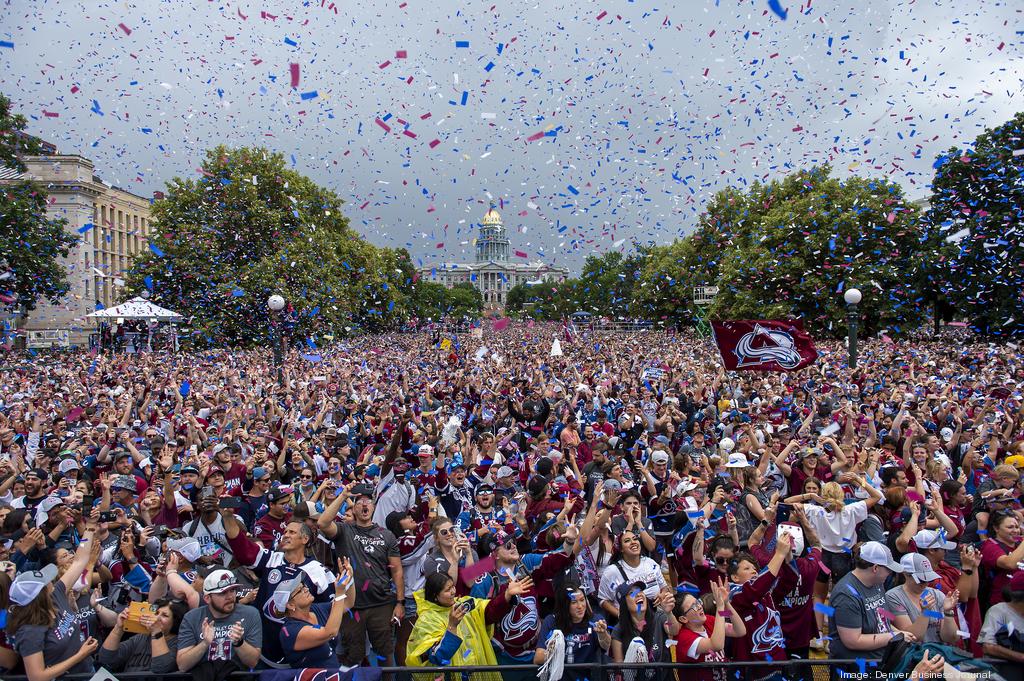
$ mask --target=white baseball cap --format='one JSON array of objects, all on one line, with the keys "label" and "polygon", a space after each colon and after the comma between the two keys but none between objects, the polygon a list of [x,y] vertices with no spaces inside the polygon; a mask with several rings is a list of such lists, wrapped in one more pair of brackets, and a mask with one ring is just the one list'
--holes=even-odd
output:
[{"label": "white baseball cap", "polygon": [[913,541],[919,550],[938,549],[952,550],[956,548],[956,543],[948,540],[943,535],[936,531],[930,530],[919,530],[913,537]]},{"label": "white baseball cap", "polygon": [[58,574],[58,569],[56,565],[50,564],[37,571],[19,573],[10,587],[9,599],[15,604],[21,606],[26,606],[33,602],[44,588],[55,580]]},{"label": "white baseball cap", "polygon": [[745,468],[749,465],[745,455],[740,452],[729,454],[728,461],[725,466],[727,468]]},{"label": "white baseball cap", "polygon": [[932,563],[928,559],[922,555],[917,553],[911,553],[903,555],[899,564],[903,567],[904,573],[912,576],[917,583],[930,583],[941,578],[933,569]]},{"label": "white baseball cap", "polygon": [[889,548],[883,544],[876,541],[864,542],[860,549],[860,558],[866,562],[884,567],[896,573],[904,573],[904,568],[900,563],[896,563]]},{"label": "white baseball cap", "polygon": [[184,538],[171,540],[167,542],[167,550],[176,552],[189,561],[195,563],[202,555],[202,550],[201,545],[198,540],[192,537],[186,537]]},{"label": "white baseball cap", "polygon": [[207,595],[221,593],[230,589],[234,589],[238,587],[237,579],[231,571],[224,569],[212,571],[205,579],[203,591]]},{"label": "white baseball cap", "polygon": [[940,430],[940,434],[944,442],[949,442],[953,439],[954,432],[951,428],[945,427]]},{"label": "white baseball cap", "polygon": [[271,605],[277,613],[283,614],[290,599],[293,592],[303,584],[301,575],[297,575],[291,579],[280,582],[276,587],[270,598]]}]

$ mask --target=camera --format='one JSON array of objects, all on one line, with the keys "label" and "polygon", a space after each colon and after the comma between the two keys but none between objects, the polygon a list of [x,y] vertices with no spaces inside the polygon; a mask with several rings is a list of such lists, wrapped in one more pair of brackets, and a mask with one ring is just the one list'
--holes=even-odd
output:
[{"label": "camera", "polygon": [[104,522],[108,523],[117,521],[117,516],[116,512],[112,511],[103,511],[99,513],[98,518],[99,522]]}]

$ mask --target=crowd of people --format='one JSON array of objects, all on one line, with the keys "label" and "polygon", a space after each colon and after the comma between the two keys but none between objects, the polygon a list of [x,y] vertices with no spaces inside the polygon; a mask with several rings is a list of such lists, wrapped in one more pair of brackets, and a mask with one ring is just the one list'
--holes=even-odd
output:
[{"label": "crowd of people", "polygon": [[[479,677],[517,681],[537,675],[502,667],[539,664],[553,678],[590,679],[575,663],[707,663],[687,675],[720,681],[732,674],[713,664],[827,657],[874,665],[893,647],[927,644],[916,674],[939,674],[956,656],[1024,660],[1024,554],[1021,473],[1024,468],[1024,354],[1019,347],[962,339],[869,340],[854,371],[847,367],[844,346],[823,342],[815,364],[795,373],[725,373],[712,342],[686,333],[587,333],[568,342],[559,326],[514,324],[441,342],[427,334],[368,336],[341,343],[316,356],[288,353],[280,383],[266,350],[119,354],[92,351],[8,361],[0,380],[0,671],[41,681],[103,668],[221,679],[234,670],[372,665],[418,667],[500,665]],[[747,678],[811,676],[809,667],[748,669]],[[667,678],[665,670],[652,668],[625,678]]]}]

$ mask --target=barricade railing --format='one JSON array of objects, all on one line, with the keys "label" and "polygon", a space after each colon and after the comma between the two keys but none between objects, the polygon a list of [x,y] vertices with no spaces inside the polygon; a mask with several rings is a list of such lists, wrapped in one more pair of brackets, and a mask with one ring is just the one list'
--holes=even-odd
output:
[{"label": "barricade railing", "polygon": [[[861,681],[887,678],[868,662],[852,660],[812,659],[763,662],[726,662],[617,664],[604,662],[565,664],[562,679],[577,679],[583,681],[666,681],[695,678],[700,670],[724,670],[729,681],[746,681],[765,678],[777,673],[776,679],[816,681],[833,678],[846,678]],[[540,665],[519,664],[494,666],[357,667],[361,681],[377,678],[399,681],[429,677],[438,681],[475,681],[487,675],[512,675],[529,679],[537,674]],[[132,681],[157,678],[166,681],[195,681],[192,673],[154,674],[150,672],[110,672],[120,681]],[[1021,666],[1002,660],[986,658],[982,662],[990,663],[1006,681],[1021,681],[1024,677]],[[227,678],[231,681],[259,681],[263,673],[274,672],[280,680],[282,670],[235,671]],[[94,674],[67,674],[60,679],[71,681],[89,681]],[[28,681],[26,676],[3,675],[3,681]]]}]

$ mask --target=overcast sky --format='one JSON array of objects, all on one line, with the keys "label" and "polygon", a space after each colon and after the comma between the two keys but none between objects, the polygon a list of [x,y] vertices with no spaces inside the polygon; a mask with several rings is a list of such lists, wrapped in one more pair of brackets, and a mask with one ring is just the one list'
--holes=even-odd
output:
[{"label": "overcast sky", "polygon": [[785,21],[763,0],[678,0],[672,4],[619,0],[446,2],[442,0],[296,1],[153,0],[115,3],[60,0],[6,0],[0,7],[0,88],[30,120],[30,130],[68,152],[92,158],[102,179],[148,196],[174,176],[194,176],[205,149],[218,144],[265,146],[283,153],[294,167],[341,195],[353,225],[375,244],[407,247],[418,263],[472,259],[472,235],[489,203],[500,204],[515,250],[578,270],[585,256],[642,242],[664,243],[689,232],[713,192],[830,160],[839,175],[885,176],[903,183],[911,198],[926,197],[935,155],[1022,111],[1024,2],[832,0],[781,0]]}]

